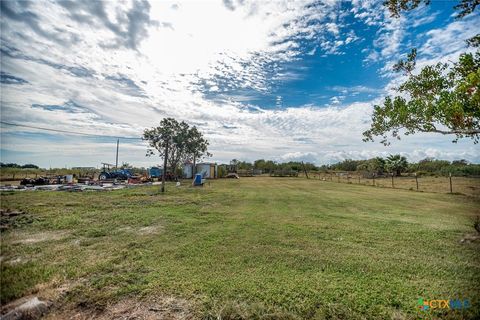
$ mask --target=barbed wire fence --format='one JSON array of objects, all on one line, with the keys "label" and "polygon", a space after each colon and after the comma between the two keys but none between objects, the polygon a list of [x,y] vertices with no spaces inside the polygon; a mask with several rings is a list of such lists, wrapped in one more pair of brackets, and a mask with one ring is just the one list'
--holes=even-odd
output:
[{"label": "barbed wire fence", "polygon": [[309,172],[310,179],[318,180],[328,182],[362,185],[367,186],[417,191],[422,192],[452,193],[480,196],[480,177],[460,177],[449,174],[448,176],[430,175],[420,175],[415,173],[399,176],[389,174],[387,175],[366,175],[354,172]]}]

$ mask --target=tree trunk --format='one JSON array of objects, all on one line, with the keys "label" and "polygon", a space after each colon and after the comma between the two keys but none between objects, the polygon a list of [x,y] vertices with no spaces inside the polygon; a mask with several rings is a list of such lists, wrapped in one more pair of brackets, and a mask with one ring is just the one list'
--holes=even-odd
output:
[{"label": "tree trunk", "polygon": [[162,179],[161,192],[164,193],[165,191],[165,181],[167,169],[168,151],[168,143],[167,141],[165,148],[164,162],[163,167]]},{"label": "tree trunk", "polygon": [[196,158],[194,155],[193,160],[192,174],[192,178],[195,179],[196,169]]}]

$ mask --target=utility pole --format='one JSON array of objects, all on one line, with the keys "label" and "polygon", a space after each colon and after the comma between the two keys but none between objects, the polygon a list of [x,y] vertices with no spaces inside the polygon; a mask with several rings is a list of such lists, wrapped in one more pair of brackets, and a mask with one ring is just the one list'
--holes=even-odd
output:
[{"label": "utility pole", "polygon": [[118,167],[118,161],[119,145],[119,139],[117,139],[116,154],[116,164],[115,166],[117,170]]}]

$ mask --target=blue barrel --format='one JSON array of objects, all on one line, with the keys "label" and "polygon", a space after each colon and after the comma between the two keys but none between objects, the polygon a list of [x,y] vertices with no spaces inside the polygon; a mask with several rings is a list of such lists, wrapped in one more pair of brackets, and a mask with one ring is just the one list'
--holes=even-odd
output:
[{"label": "blue barrel", "polygon": [[195,186],[199,186],[202,185],[202,176],[201,174],[197,174],[195,175],[194,184]]}]

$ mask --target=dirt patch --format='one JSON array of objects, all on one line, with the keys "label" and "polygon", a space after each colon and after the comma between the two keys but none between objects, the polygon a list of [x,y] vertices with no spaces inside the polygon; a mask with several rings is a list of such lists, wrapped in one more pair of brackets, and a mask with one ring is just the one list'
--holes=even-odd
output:
[{"label": "dirt patch", "polygon": [[0,231],[5,231],[9,229],[16,228],[20,227],[20,226],[32,223],[36,219],[32,215],[23,211],[19,210],[4,209],[0,209]]},{"label": "dirt patch", "polygon": [[0,312],[3,319],[26,319],[35,319],[49,311],[47,309],[54,305],[53,303],[63,297],[67,291],[81,281],[71,282],[61,284],[59,280],[53,280],[48,283],[39,284],[32,289],[30,294],[1,306]]},{"label": "dirt patch", "polygon": [[123,227],[116,229],[120,232],[133,233],[140,235],[144,235],[157,234],[163,231],[163,226],[159,225],[149,225],[151,226],[147,226],[138,228],[136,227],[134,228],[130,226]]},{"label": "dirt patch", "polygon": [[146,235],[160,233],[163,229],[163,227],[158,225],[151,225],[153,226],[148,226],[140,228],[137,233],[141,235]]},{"label": "dirt patch", "polygon": [[470,243],[478,241],[480,241],[480,233],[476,233],[478,234],[473,234],[465,235],[460,241],[460,243]]},{"label": "dirt patch", "polygon": [[96,311],[85,309],[60,310],[52,311],[45,319],[53,320],[66,319],[86,320],[89,319],[110,320],[117,319],[143,319],[147,320],[160,319],[170,320],[181,319],[183,320],[196,319],[192,306],[188,301],[180,298],[161,296],[163,297],[157,297],[148,301],[138,301],[134,299],[126,299],[110,305],[103,311]]},{"label": "dirt patch", "polygon": [[44,231],[46,232],[42,232],[33,234],[26,234],[18,235],[14,238],[18,238],[12,242],[14,243],[25,244],[31,244],[48,241],[60,240],[68,236],[69,234],[68,232],[62,231]]},{"label": "dirt patch", "polygon": [[28,260],[23,259],[20,257],[16,257],[12,259],[3,261],[4,260],[2,256],[2,259],[0,259],[1,262],[10,265],[14,265],[26,262]]},{"label": "dirt patch", "polygon": [[122,227],[117,229],[118,231],[125,232],[129,232],[133,230],[133,228],[129,226],[125,226],[127,227]]}]

